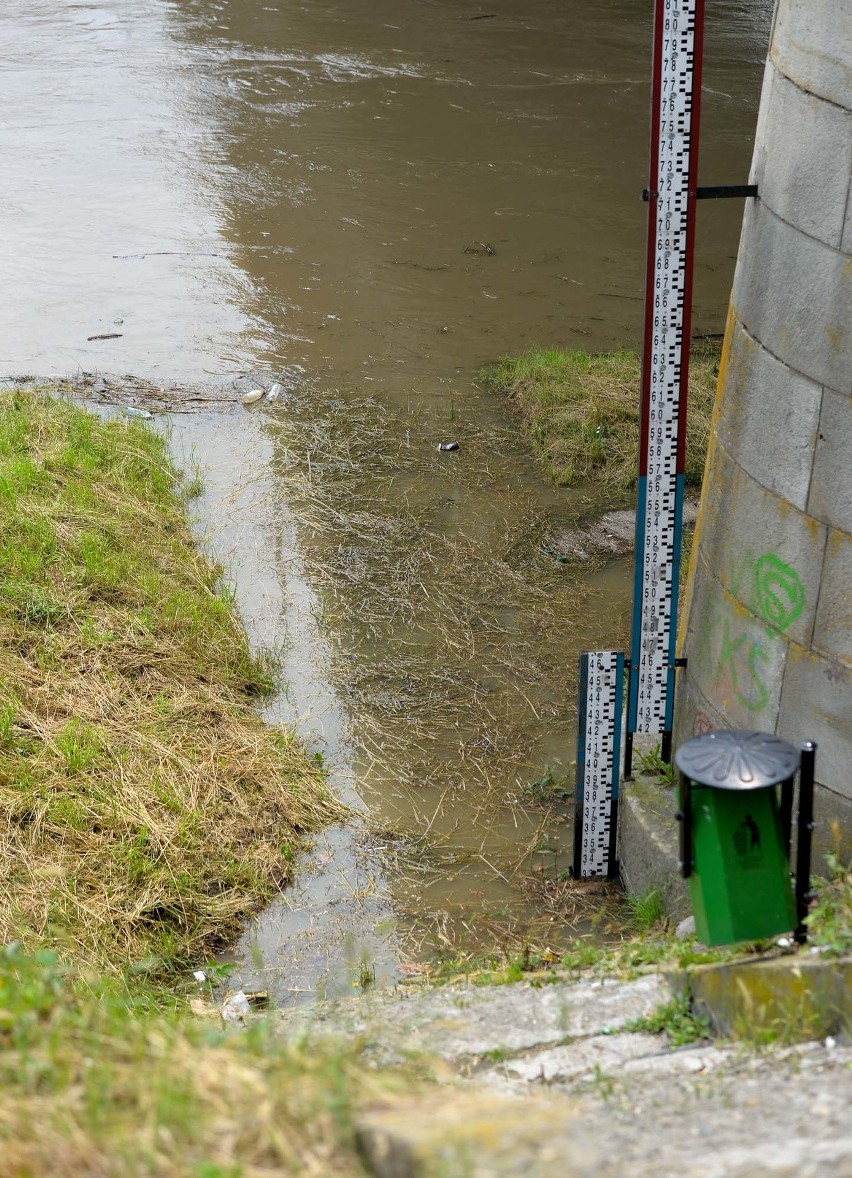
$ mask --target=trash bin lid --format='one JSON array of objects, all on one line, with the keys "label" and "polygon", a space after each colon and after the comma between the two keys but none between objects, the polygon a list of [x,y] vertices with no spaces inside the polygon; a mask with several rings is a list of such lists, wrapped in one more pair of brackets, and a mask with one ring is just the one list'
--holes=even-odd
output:
[{"label": "trash bin lid", "polygon": [[677,751],[674,758],[677,768],[695,783],[728,790],[751,790],[772,786],[789,778],[799,769],[800,759],[798,750],[791,744],[772,734],[752,731],[732,730],[720,730],[696,736],[683,744]]}]

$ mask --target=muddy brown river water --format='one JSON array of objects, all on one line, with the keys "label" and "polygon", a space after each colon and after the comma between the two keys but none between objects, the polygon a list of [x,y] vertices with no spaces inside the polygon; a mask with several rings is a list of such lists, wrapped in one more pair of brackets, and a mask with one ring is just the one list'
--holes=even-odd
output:
[{"label": "muddy brown river water", "polygon": [[[542,908],[542,883],[558,891],[570,832],[563,806],[540,807],[538,781],[571,773],[578,651],[626,640],[629,562],[575,569],[554,564],[541,545],[552,529],[600,507],[587,491],[554,491],[540,480],[504,406],[476,381],[480,366],[535,343],[601,349],[640,341],[651,0],[502,0],[492,5],[449,0],[92,0],[7,0],[0,13],[3,172],[0,183],[5,285],[0,314],[0,375],[136,374],[156,388],[173,383],[203,399],[165,417],[178,453],[202,466],[207,486],[197,522],[212,550],[229,564],[252,637],[280,647],[286,687],[269,718],[296,724],[326,759],[335,784],[366,818],[321,840],[294,889],[248,929],[237,954],[243,982],[271,988],[284,1001],[353,984],[365,968],[386,979],[432,958],[527,936],[540,946],[588,929],[588,905]],[[744,182],[747,172],[772,2],[708,0],[701,182]],[[734,201],[703,204],[699,215],[694,330],[722,330],[742,207]],[[239,392],[278,376],[286,392],[279,402],[243,410]]]}]

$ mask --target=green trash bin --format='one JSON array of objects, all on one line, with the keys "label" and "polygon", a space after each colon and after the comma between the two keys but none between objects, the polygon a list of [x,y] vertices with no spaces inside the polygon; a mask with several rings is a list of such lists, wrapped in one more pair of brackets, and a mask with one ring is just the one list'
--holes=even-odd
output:
[{"label": "green trash bin", "polygon": [[[712,946],[768,937],[796,929],[797,939],[804,940],[804,917],[807,911],[807,879],[810,869],[810,833],[812,825],[813,765],[814,744],[803,745],[796,897],[791,886],[790,853],[794,777],[801,763],[798,749],[772,734],[746,731],[718,731],[696,737],[679,747],[674,760],[680,775],[681,869],[689,884],[698,940]],[[802,801],[810,806],[809,812],[802,814]],[[803,866],[805,872],[801,894],[799,884]]]}]

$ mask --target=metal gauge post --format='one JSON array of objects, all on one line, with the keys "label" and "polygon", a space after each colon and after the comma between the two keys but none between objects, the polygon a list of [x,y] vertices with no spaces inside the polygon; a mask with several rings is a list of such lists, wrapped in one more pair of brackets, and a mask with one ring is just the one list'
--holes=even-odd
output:
[{"label": "metal gauge post", "polygon": [[684,477],[685,434],[696,191],[704,0],[656,0],[654,43],[648,233],[641,401],[641,422],[636,531],[636,561],[628,703],[628,763],[633,733],[662,733],[664,757],[670,752],[674,687],[677,604]]},{"label": "metal gauge post", "polygon": [[610,651],[583,652],[580,657],[579,714],[575,798],[573,874],[575,878],[614,876],[617,870],[615,852],[620,765],[624,656],[622,652]]}]

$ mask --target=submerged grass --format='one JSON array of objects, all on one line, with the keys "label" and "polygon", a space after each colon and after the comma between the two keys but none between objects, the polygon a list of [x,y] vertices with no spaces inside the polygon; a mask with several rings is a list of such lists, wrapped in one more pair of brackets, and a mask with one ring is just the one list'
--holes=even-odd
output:
[{"label": "submerged grass", "polygon": [[245,915],[263,903],[286,878],[301,835],[339,812],[316,768],[289,734],[266,727],[252,703],[274,689],[270,662],[251,653],[220,573],[194,549],[184,512],[185,489],[167,455],[165,441],[138,422],[102,421],[67,402],[12,390],[0,396],[0,690],[0,941],[19,937],[27,947],[54,947],[61,955],[105,970],[181,965],[231,939]]},{"label": "submerged grass", "polygon": [[[634,352],[626,350],[600,354],[554,349],[534,349],[517,358],[506,358],[481,373],[487,386],[510,396],[546,475],[557,485],[572,485],[590,479],[614,493],[625,493],[635,486],[639,422],[640,357]],[[691,486],[701,485],[720,355],[719,345],[711,341],[700,341],[693,346],[689,378],[686,481]]]}]

